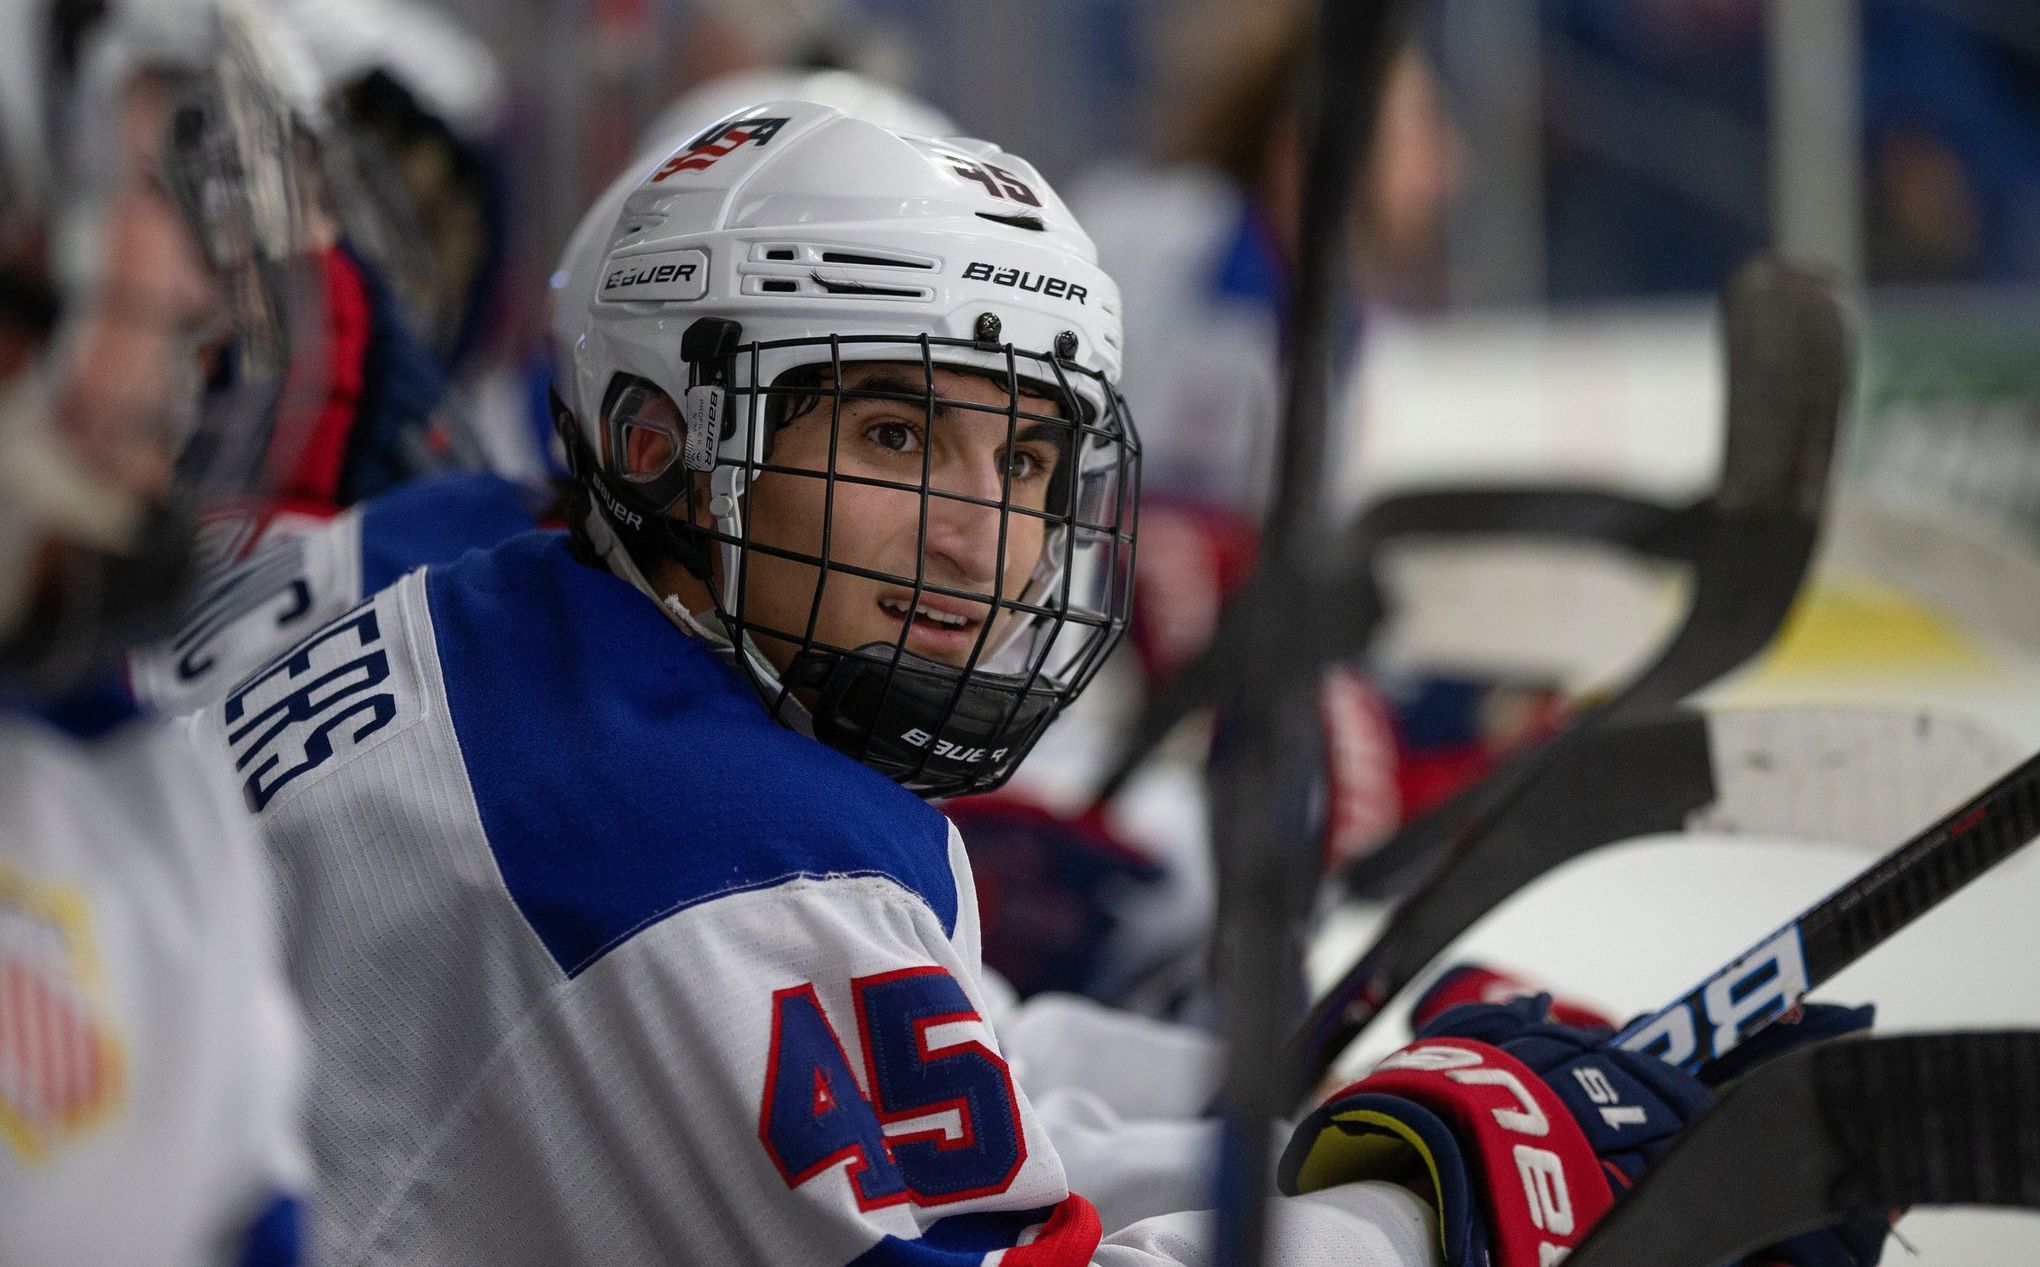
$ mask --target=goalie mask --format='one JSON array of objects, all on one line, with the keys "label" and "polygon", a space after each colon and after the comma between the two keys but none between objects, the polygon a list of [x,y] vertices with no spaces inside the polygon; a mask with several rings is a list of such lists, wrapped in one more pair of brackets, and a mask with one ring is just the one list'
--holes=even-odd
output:
[{"label": "goalie mask", "polygon": [[1029,165],[982,142],[909,137],[810,102],[777,102],[732,114],[629,176],[621,207],[606,197],[577,234],[557,283],[555,329],[560,429],[575,474],[591,493],[586,535],[614,569],[652,594],[692,633],[726,649],[778,716],[923,795],[953,795],[1001,785],[1054,717],[1089,681],[1126,626],[1138,447],[1115,381],[1120,367],[1118,297],[1088,239]]}]

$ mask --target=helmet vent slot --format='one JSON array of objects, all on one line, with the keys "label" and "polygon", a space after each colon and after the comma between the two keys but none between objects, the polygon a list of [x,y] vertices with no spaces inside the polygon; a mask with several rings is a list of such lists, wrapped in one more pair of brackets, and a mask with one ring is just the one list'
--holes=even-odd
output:
[{"label": "helmet vent slot", "polygon": [[933,262],[922,259],[828,250],[823,250],[820,256],[822,263],[844,265],[910,268],[919,269],[930,269],[934,267]]},{"label": "helmet vent slot", "polygon": [[925,288],[886,286],[846,279],[826,277],[818,271],[811,275],[813,282],[832,295],[859,295],[924,300],[932,297],[932,292]]},{"label": "helmet vent slot", "polygon": [[762,279],[759,284],[761,290],[774,293],[793,293],[798,291],[799,287],[797,282],[789,279]]},{"label": "helmet vent slot", "polygon": [[822,265],[857,268],[907,269],[921,271],[938,271],[942,261],[936,257],[895,251],[882,247],[868,247],[861,244],[833,244],[781,240],[752,244],[748,259],[753,263],[797,263],[809,266]]}]

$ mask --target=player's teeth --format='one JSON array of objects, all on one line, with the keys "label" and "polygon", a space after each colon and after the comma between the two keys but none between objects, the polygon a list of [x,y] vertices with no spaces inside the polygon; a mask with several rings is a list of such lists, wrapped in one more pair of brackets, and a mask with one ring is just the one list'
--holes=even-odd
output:
[{"label": "player's teeth", "polygon": [[[913,609],[916,617],[949,629],[962,629],[972,623],[969,617],[936,611],[918,603]],[[896,600],[888,599],[879,601],[882,608],[897,618],[905,618],[908,608],[905,604]]]}]

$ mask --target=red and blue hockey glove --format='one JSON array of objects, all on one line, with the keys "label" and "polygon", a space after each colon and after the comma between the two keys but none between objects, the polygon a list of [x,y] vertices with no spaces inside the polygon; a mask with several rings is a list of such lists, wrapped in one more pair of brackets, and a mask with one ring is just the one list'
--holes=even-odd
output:
[{"label": "red and blue hockey glove", "polygon": [[[1438,1014],[1416,1040],[1320,1106],[1301,1123],[1281,1161],[1277,1179],[1286,1193],[1306,1192],[1360,1179],[1395,1181],[1423,1195],[1437,1207],[1444,1259],[1455,1267],[1540,1267],[1577,1246],[1608,1209],[1713,1100],[1707,1085],[1660,1060],[1609,1046],[1612,1029],[1563,1026],[1550,1020],[1548,995],[1508,1002],[1467,1004]],[[1753,1259],[1802,1267],[1864,1267],[1877,1261],[1887,1225],[1878,1219],[1797,1237]],[[1769,1050],[1867,1027],[1873,1010],[1810,1006],[1808,1026],[1781,1026]]]},{"label": "red and blue hockey glove", "polygon": [[[1450,1009],[1464,1004],[1509,1002],[1549,992],[1512,974],[1469,962],[1450,967],[1430,985],[1412,1008],[1410,1022],[1413,1033],[1422,1033],[1431,1022]],[[1547,1019],[1558,1024],[1580,1028],[1615,1027],[1615,1020],[1591,1005],[1553,996],[1550,1001]]]}]

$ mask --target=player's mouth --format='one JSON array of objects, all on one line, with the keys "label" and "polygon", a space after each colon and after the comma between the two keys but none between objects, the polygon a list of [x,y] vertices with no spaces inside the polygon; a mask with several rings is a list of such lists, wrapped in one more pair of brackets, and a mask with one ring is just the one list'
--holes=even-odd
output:
[{"label": "player's mouth", "polygon": [[983,623],[984,607],[939,595],[923,594],[917,601],[910,592],[882,595],[876,602],[880,610],[889,620],[907,625],[907,650],[946,662],[961,663],[977,643]]}]

